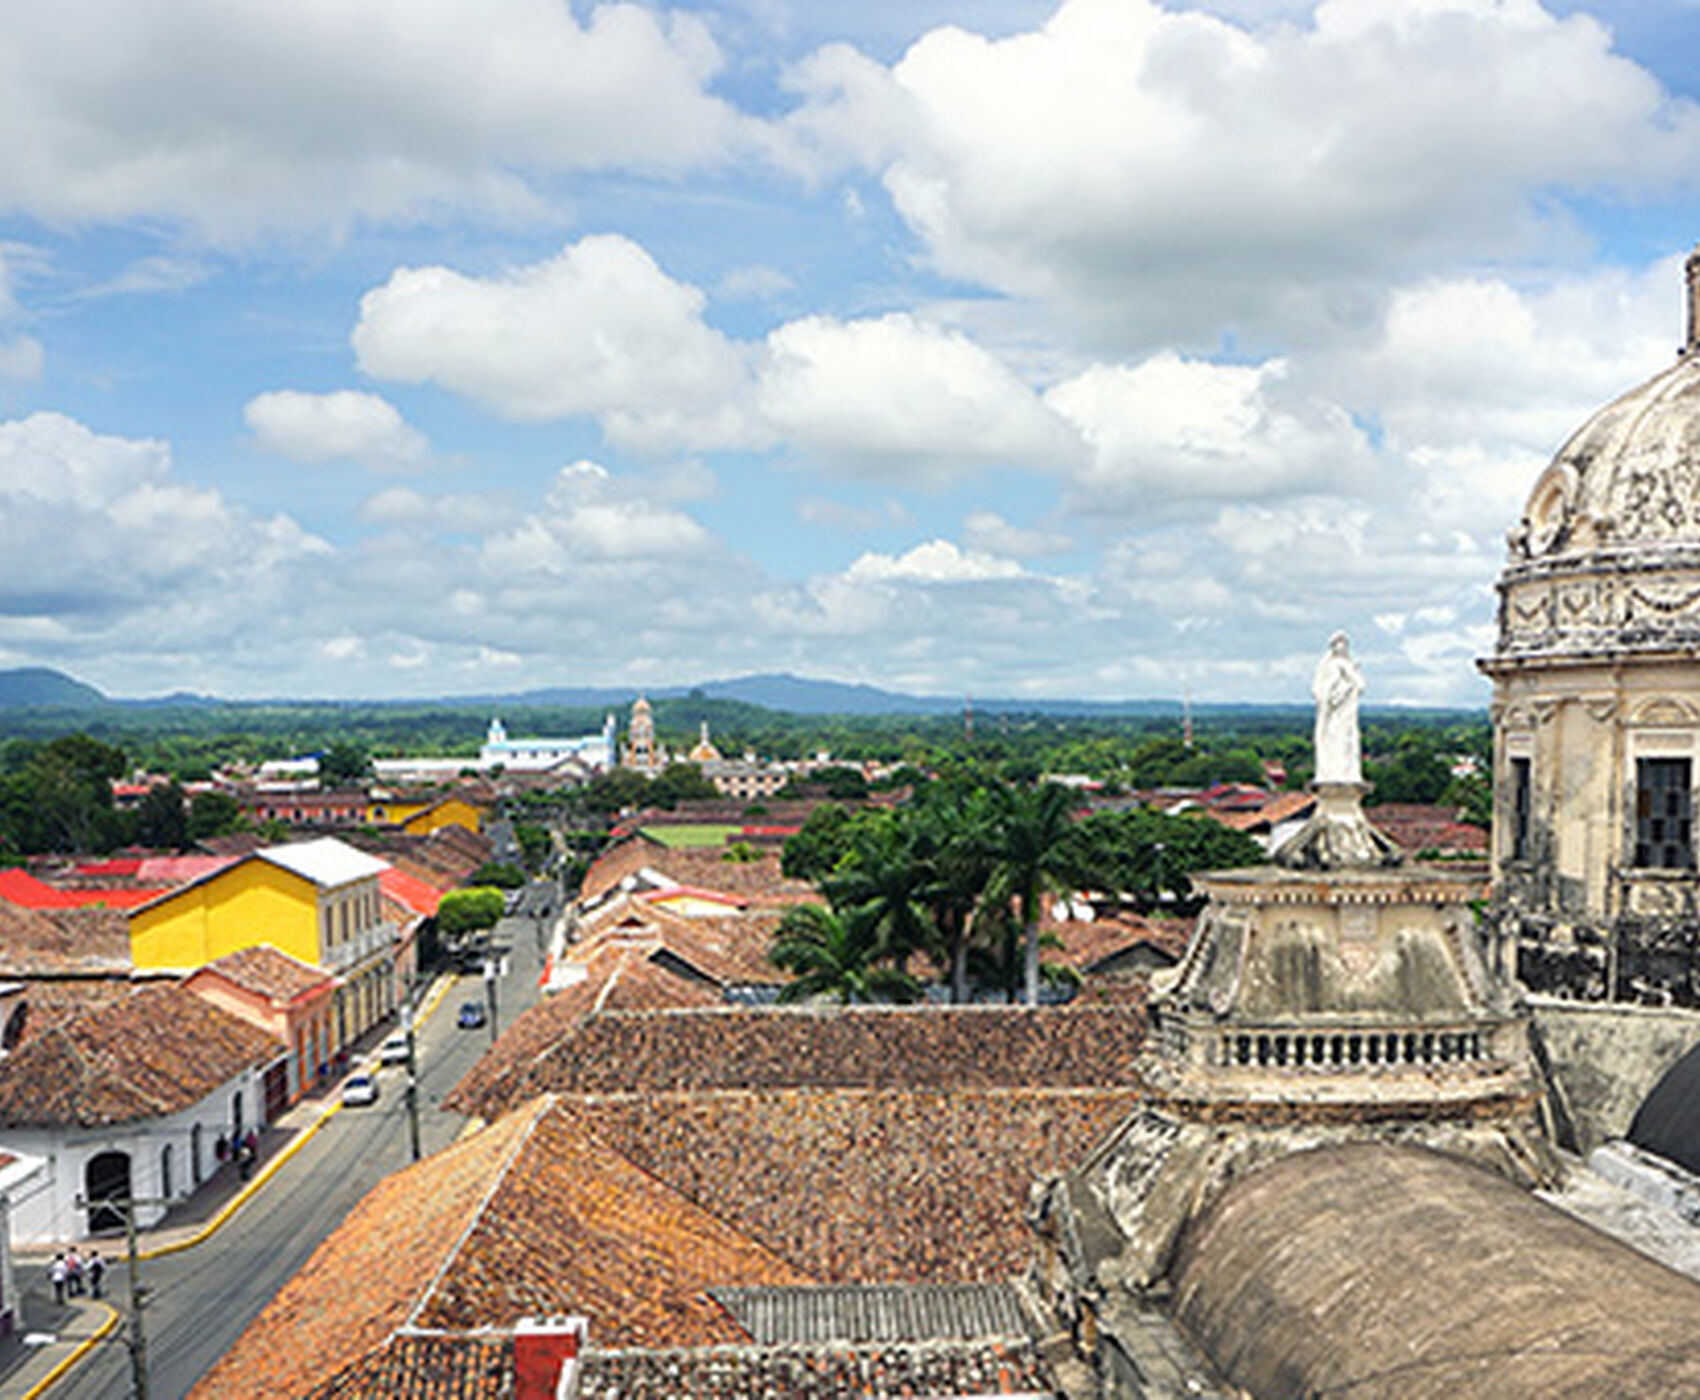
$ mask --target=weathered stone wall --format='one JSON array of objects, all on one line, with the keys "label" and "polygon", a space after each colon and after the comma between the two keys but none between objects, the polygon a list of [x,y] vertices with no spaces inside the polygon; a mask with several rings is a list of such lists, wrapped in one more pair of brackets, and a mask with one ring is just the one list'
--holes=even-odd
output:
[{"label": "weathered stone wall", "polygon": [[1556,1115],[1561,1136],[1574,1136],[1567,1145],[1585,1154],[1606,1141],[1624,1136],[1638,1107],[1662,1076],[1687,1050],[1700,1041],[1700,1011],[1675,1007],[1655,1008],[1531,997],[1534,1024],[1531,1032],[1538,1056],[1557,1088]]}]

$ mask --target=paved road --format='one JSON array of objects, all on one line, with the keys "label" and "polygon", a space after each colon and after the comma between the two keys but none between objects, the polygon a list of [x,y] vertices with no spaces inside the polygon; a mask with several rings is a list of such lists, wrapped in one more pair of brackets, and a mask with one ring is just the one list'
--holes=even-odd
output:
[{"label": "paved road", "polygon": [[[153,1294],[146,1315],[151,1400],[178,1400],[231,1345],[246,1326],[373,1184],[411,1160],[401,1068],[382,1070],[379,1104],[340,1112],[219,1232],[198,1247],[142,1265],[142,1279]],[[457,1008],[466,1000],[486,1000],[482,978],[467,975],[448,993],[418,1037],[422,1060],[420,1119],[426,1154],[453,1142],[465,1120],[440,1109],[441,1100],[490,1043],[489,1031],[457,1028]],[[51,1392],[52,1400],[110,1400],[133,1395],[128,1351],[116,1333]],[[538,971],[536,923],[530,916],[505,919],[495,933],[511,950],[509,972],[497,985],[502,1026],[535,1000]],[[128,1281],[121,1266],[109,1275],[109,1294],[117,1301],[128,1297]]]}]

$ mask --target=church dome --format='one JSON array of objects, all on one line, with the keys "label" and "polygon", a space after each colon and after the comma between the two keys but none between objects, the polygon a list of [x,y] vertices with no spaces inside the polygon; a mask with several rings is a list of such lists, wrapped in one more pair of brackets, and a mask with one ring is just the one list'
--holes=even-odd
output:
[{"label": "church dome", "polygon": [[1676,364],[1597,412],[1566,442],[1532,490],[1525,516],[1523,546],[1531,559],[1617,546],[1700,540],[1700,354],[1686,352]]},{"label": "church dome", "polygon": [[1531,491],[1522,521],[1509,535],[1510,560],[1500,580],[1499,640],[1490,671],[1501,661],[1592,659],[1632,652],[1700,651],[1700,252],[1699,248],[1687,261],[1688,336],[1676,364],[1599,410],[1566,441]]}]

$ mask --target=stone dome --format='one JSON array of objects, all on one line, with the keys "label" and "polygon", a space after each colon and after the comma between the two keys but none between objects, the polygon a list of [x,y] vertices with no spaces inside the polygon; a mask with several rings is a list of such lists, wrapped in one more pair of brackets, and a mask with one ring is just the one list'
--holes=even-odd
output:
[{"label": "stone dome", "polygon": [[1509,535],[1510,559],[1499,583],[1501,598],[1496,656],[1483,669],[1547,657],[1557,660],[1599,659],[1634,652],[1690,655],[1700,650],[1700,255],[1700,248],[1687,261],[1688,336],[1676,364],[1599,410],[1564,444],[1531,491],[1524,518]]},{"label": "stone dome", "polygon": [[1600,410],[1565,443],[1533,489],[1514,551],[1532,559],[1644,542],[1700,541],[1700,354],[1687,353],[1673,366]]}]

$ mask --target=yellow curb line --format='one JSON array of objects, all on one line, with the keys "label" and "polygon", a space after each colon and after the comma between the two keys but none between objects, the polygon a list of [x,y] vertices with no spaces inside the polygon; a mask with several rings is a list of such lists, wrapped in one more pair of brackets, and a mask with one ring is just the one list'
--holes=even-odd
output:
[{"label": "yellow curb line", "polygon": [[[281,1152],[269,1161],[256,1177],[250,1182],[199,1230],[189,1237],[140,1252],[139,1258],[145,1261],[167,1256],[192,1248],[205,1241],[219,1229],[311,1139],[328,1120],[342,1109],[340,1101],[325,1110],[313,1124],[304,1130]],[[439,978],[422,1007],[415,1015],[415,1027],[432,1012],[446,995],[454,979]]]},{"label": "yellow curb line", "polygon": [[107,1316],[98,1328],[55,1366],[52,1371],[26,1393],[23,1400],[35,1400],[44,1394],[78,1363],[93,1347],[113,1330],[119,1319],[119,1313],[109,1305],[102,1303]]},{"label": "yellow curb line", "polygon": [[181,1252],[202,1243],[220,1228],[313,1137],[328,1120],[342,1109],[339,1101],[324,1111],[314,1123],[305,1129],[281,1152],[267,1163],[260,1173],[239,1192],[199,1230],[186,1238],[139,1252],[138,1258],[147,1261]]}]

